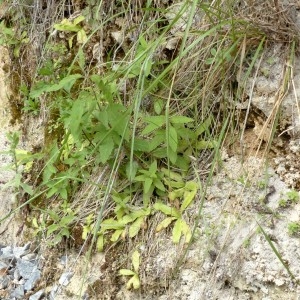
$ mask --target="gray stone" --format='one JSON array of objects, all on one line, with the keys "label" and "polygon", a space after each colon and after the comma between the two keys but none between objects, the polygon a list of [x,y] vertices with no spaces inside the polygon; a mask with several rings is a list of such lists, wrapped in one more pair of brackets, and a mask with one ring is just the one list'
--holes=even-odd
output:
[{"label": "gray stone", "polygon": [[21,247],[14,247],[12,251],[15,257],[16,258],[20,258],[25,255],[29,253],[30,249],[30,243],[27,243],[25,246]]},{"label": "gray stone", "polygon": [[13,252],[12,247],[8,246],[6,247],[1,249],[1,254],[0,258],[3,259],[13,259],[14,257],[14,256]]},{"label": "gray stone", "polygon": [[62,274],[59,280],[59,284],[64,285],[62,286],[67,286],[69,284],[70,280],[73,276],[73,273],[71,272],[66,272]]},{"label": "gray stone", "polygon": [[15,297],[17,299],[24,299],[24,294],[25,294],[24,290],[24,286],[22,285],[20,285],[16,287],[11,294],[11,297]]},{"label": "gray stone", "polygon": [[27,280],[26,281],[24,286],[25,290],[32,290],[34,287],[36,283],[41,277],[41,273],[40,271],[36,269],[32,274],[30,278]]},{"label": "gray stone", "polygon": [[8,286],[10,281],[9,276],[5,275],[1,276],[0,277],[0,289],[6,289]]},{"label": "gray stone", "polygon": [[44,294],[44,289],[41,290],[34,294],[29,297],[29,300],[40,300],[41,298]]}]

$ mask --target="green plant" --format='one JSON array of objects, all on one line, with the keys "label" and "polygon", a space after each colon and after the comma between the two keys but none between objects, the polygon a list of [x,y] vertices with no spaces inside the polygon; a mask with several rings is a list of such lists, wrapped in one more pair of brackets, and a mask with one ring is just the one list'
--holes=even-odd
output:
[{"label": "green plant", "polygon": [[279,203],[279,207],[285,208],[289,206],[287,205],[289,205],[287,200],[285,199],[280,199],[278,205]]},{"label": "green plant", "polygon": [[131,289],[131,288],[135,289],[139,289],[141,284],[140,282],[139,275],[140,259],[140,255],[138,251],[137,250],[133,252],[132,257],[132,262],[133,270],[129,269],[121,269],[119,272],[120,275],[127,276],[131,276],[131,277],[127,283],[126,285],[127,289]]},{"label": "green plant", "polygon": [[293,189],[292,190],[286,193],[288,200],[289,200],[293,203],[297,203],[299,200],[299,192]]},{"label": "green plant", "polygon": [[288,233],[291,235],[298,235],[300,232],[300,223],[298,222],[290,222],[288,225]]},{"label": "green plant", "polygon": [[16,32],[14,28],[7,27],[4,20],[3,19],[0,23],[0,45],[11,46],[13,47],[13,52],[15,57],[18,58],[20,55],[20,50],[23,44],[25,44],[29,43],[29,39],[26,31],[22,31],[21,33],[17,32]]},{"label": "green plant", "polygon": [[60,243],[63,237],[70,238],[70,232],[71,226],[76,219],[76,213],[70,208],[70,204],[65,200],[61,205],[56,211],[53,209],[48,209],[44,211],[44,215],[38,220],[35,216],[32,221],[32,224],[35,229],[35,234],[40,234],[44,232],[46,233],[46,237],[50,240],[52,245]]},{"label": "green plant", "polygon": [[[191,238],[191,230],[189,226],[186,222],[183,217],[184,212],[193,201],[197,193],[199,187],[197,183],[193,181],[189,181],[182,187],[175,189],[169,193],[168,197],[173,206],[170,206],[158,201],[153,206],[155,210],[160,211],[167,216],[156,228],[157,233],[158,232],[168,227],[171,223],[175,222],[174,223],[172,234],[172,238],[174,243],[178,243],[183,235],[186,243],[189,243]],[[182,185],[182,181],[174,181],[174,182],[178,188],[178,184]],[[175,202],[178,201],[179,208],[175,208]],[[170,182],[170,186],[172,186],[172,182]]]},{"label": "green plant", "polygon": [[76,35],[77,41],[77,43],[82,44],[86,42],[87,40],[87,36],[85,31],[81,25],[79,24],[86,18],[81,15],[80,15],[75,18],[76,19],[71,20],[67,19],[63,19],[60,24],[54,24],[54,28],[59,31],[70,32],[74,32],[75,34],[71,36],[68,40],[69,48],[72,48],[73,44],[73,40]]}]

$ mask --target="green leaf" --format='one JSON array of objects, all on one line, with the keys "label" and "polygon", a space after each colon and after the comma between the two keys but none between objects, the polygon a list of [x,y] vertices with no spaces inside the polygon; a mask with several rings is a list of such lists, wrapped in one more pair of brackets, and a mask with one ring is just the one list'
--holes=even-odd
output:
[{"label": "green leaf", "polygon": [[164,125],[166,121],[166,117],[163,115],[159,116],[155,116],[145,117],[143,121],[147,123],[149,123],[142,132],[142,135],[146,135],[155,130],[159,128],[163,125]]},{"label": "green leaf", "polygon": [[145,152],[147,153],[151,151],[150,148],[151,150],[150,146],[151,140],[141,139],[135,138],[134,143],[134,151],[138,151]]},{"label": "green leaf", "polygon": [[165,191],[165,187],[161,180],[157,179],[154,179],[153,183],[155,187],[162,191]]},{"label": "green leaf", "polygon": [[133,270],[125,269],[121,269],[120,271],[119,269],[119,274],[125,276],[130,276],[135,275],[135,272],[131,271]]},{"label": "green leaf", "polygon": [[214,119],[210,117],[208,118],[197,128],[196,133],[197,137],[201,135],[203,133],[207,131],[211,125],[212,119]]},{"label": "green leaf", "polygon": [[178,158],[176,151],[174,151],[171,149],[169,149],[169,158],[172,164],[175,165],[177,161],[177,156]]},{"label": "green leaf", "polygon": [[191,118],[183,116],[173,116],[169,118],[170,122],[170,123],[175,124],[184,124],[195,121]]},{"label": "green leaf", "polygon": [[199,150],[209,149],[213,149],[216,145],[214,141],[210,141],[200,140],[201,141],[197,141],[196,145],[196,149]]},{"label": "green leaf", "polygon": [[167,141],[168,139],[169,147],[170,147],[172,151],[176,153],[178,144],[178,141],[176,129],[172,126],[169,126],[169,135]]},{"label": "green leaf", "polygon": [[150,190],[151,186],[153,182],[152,178],[146,177],[144,183],[144,193],[147,194]]},{"label": "green leaf", "polygon": [[36,98],[38,97],[45,92],[50,92],[57,91],[64,88],[68,91],[70,91],[71,88],[76,81],[77,79],[82,78],[82,75],[80,74],[72,74],[63,78],[59,83],[55,84],[49,84],[45,83],[41,84],[35,89],[31,90],[29,96],[32,98]]},{"label": "green leaf", "polygon": [[60,232],[59,231],[59,235],[64,236],[66,236],[68,239],[70,236],[70,232],[68,228],[62,228]]},{"label": "green leaf", "polygon": [[138,218],[132,223],[132,224],[129,228],[129,237],[132,238],[136,236],[141,228],[142,224],[143,226],[144,221],[144,217],[143,216]]},{"label": "green leaf", "polygon": [[157,225],[156,230],[156,232],[158,232],[162,230],[163,229],[167,228],[173,221],[177,219],[176,217],[168,217],[166,218],[161,222]]},{"label": "green leaf", "polygon": [[[151,164],[149,168],[149,173],[150,171],[151,176],[155,175],[157,171],[157,162],[155,159]],[[156,176],[155,177],[156,179]]]},{"label": "green leaf", "polygon": [[33,191],[32,187],[25,183],[21,182],[20,181],[20,185],[24,191],[30,195],[33,195],[34,191]]},{"label": "green leaf", "polygon": [[165,168],[162,168],[161,170],[165,176],[166,176],[172,180],[182,183],[183,181],[183,179],[181,175],[175,172]]},{"label": "green leaf", "polygon": [[85,17],[81,15],[80,15],[73,20],[73,24],[76,25],[83,21],[84,19],[85,21]]},{"label": "green leaf", "polygon": [[164,107],[164,103],[162,99],[159,99],[155,101],[154,104],[154,110],[157,115],[161,114],[161,111],[162,113]]},{"label": "green leaf", "polygon": [[131,165],[129,161],[126,165],[126,174],[127,178],[131,181],[134,180],[135,177],[138,169],[139,167],[138,163],[135,161],[133,161]]},{"label": "green leaf", "polygon": [[170,192],[169,191],[168,197],[170,201],[174,201],[174,200],[182,197],[184,193],[184,189],[183,188],[179,188],[179,189],[174,190]]},{"label": "green leaf", "polygon": [[75,217],[74,215],[69,215],[62,217],[62,218],[59,223],[61,226],[65,226],[69,225],[74,221]]},{"label": "green leaf", "polygon": [[74,24],[70,21],[66,19],[63,19],[60,24],[54,24],[54,28],[60,31],[65,31],[78,32],[81,28],[81,27]]},{"label": "green leaf", "polygon": [[135,250],[132,255],[132,260],[133,268],[136,274],[137,274],[139,269],[140,263],[140,253],[136,250]]},{"label": "green leaf", "polygon": [[126,287],[128,290],[132,288],[134,289],[138,289],[140,286],[140,281],[138,277],[138,275],[134,274],[127,283],[126,286]]},{"label": "green leaf", "polygon": [[86,42],[87,40],[87,36],[85,31],[83,30],[85,29],[82,29],[78,31],[77,34],[77,42],[80,44],[82,44]]},{"label": "green leaf", "polygon": [[185,191],[184,194],[184,199],[180,208],[180,211],[183,212],[192,202],[195,198],[196,193],[197,195],[197,190],[192,190],[194,191]]},{"label": "green leaf", "polygon": [[153,207],[154,207],[155,210],[158,210],[162,212],[166,215],[169,215],[178,218],[180,217],[180,213],[176,208],[168,206],[160,202],[156,202]]},{"label": "green leaf", "polygon": [[118,229],[120,230],[115,230],[115,231],[112,235],[110,240],[113,242],[116,242],[124,231],[124,229]]},{"label": "green leaf", "polygon": [[102,252],[104,248],[104,237],[101,233],[97,239],[97,243],[96,245],[97,251]]},{"label": "green leaf", "polygon": [[60,227],[59,225],[54,223],[54,224],[49,225],[47,228],[47,235],[49,238],[49,235],[59,229]]},{"label": "green leaf", "polygon": [[108,219],[104,220],[101,224],[101,230],[106,231],[104,230],[109,230],[113,229],[115,230],[122,229],[124,228],[124,224],[118,220],[119,221],[114,220],[110,218],[111,219]]},{"label": "green leaf", "polygon": [[182,220],[181,218],[177,220],[174,225],[172,233],[172,239],[175,244],[179,243],[181,235],[182,235]]},{"label": "green leaf", "polygon": [[187,223],[182,219],[181,222],[181,228],[182,232],[185,237],[185,243],[189,243],[191,239],[192,235],[191,230]]},{"label": "green leaf", "polygon": [[104,164],[107,162],[111,155],[113,151],[114,147],[114,143],[112,139],[108,138],[106,138],[103,143],[99,145],[99,152],[100,162]]}]

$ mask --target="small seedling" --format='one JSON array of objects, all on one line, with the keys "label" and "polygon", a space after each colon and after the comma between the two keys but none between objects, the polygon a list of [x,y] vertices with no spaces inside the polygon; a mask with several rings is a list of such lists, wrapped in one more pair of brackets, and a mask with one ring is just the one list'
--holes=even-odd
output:
[{"label": "small seedling", "polygon": [[140,287],[140,281],[138,273],[139,272],[140,260],[140,255],[138,251],[137,250],[133,252],[132,257],[132,262],[133,270],[129,269],[122,269],[119,271],[120,275],[127,276],[131,276],[130,280],[127,282],[126,287],[127,289],[131,289],[131,288],[135,289],[139,289]]},{"label": "small seedling", "polygon": [[289,200],[293,203],[297,203],[299,200],[299,192],[294,190],[293,188],[291,191],[287,192],[287,194],[286,194],[288,198],[288,200]]},{"label": "small seedling", "polygon": [[298,235],[300,232],[300,223],[298,222],[292,222],[288,224],[288,233],[291,235]]}]

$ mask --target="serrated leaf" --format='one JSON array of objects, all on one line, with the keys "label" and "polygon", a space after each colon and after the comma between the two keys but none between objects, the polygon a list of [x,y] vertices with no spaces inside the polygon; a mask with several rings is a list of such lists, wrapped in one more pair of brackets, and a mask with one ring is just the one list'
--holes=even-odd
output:
[{"label": "serrated leaf", "polygon": [[114,147],[114,143],[112,139],[108,138],[106,138],[99,146],[99,151],[100,161],[103,165],[104,164],[107,162],[111,155],[113,151]]},{"label": "serrated leaf", "polygon": [[162,231],[160,230],[167,228],[175,219],[176,221],[176,217],[168,217],[166,218],[161,222],[157,225],[156,230],[156,232]]},{"label": "serrated leaf", "polygon": [[180,213],[179,212],[176,208],[172,207],[171,207],[160,202],[156,202],[153,207],[155,207],[153,208],[162,212],[166,215],[174,216],[174,217],[178,218],[180,217]]},{"label": "serrated leaf", "polygon": [[173,116],[169,118],[170,122],[170,123],[175,124],[184,124],[195,121],[191,118],[183,116]]},{"label": "serrated leaf", "polygon": [[182,233],[182,219],[178,219],[175,223],[172,231],[172,239],[175,244],[179,243]]},{"label": "serrated leaf", "polygon": [[133,268],[136,274],[137,274],[139,269],[140,263],[140,253],[136,250],[135,250],[132,255],[132,262]]},{"label": "serrated leaf", "polygon": [[138,233],[140,229],[144,222],[144,218],[143,216],[138,218],[132,223],[132,224],[129,228],[129,237],[131,238],[135,237]]},{"label": "serrated leaf", "polygon": [[150,142],[151,142],[150,140],[140,139],[136,138],[134,141],[134,151],[139,151],[148,153],[149,151],[150,153]]},{"label": "serrated leaf", "polygon": [[133,270],[125,269],[120,269],[119,272],[120,275],[126,276],[130,276],[135,275],[135,272],[131,271]]},{"label": "serrated leaf", "polygon": [[72,74],[63,78],[59,83],[55,84],[43,83],[38,85],[38,86],[31,90],[29,96],[32,98],[36,98],[38,97],[45,92],[48,92],[57,91],[65,87],[66,87],[67,90],[71,90],[70,89],[73,85],[77,79],[82,78],[82,75],[78,74]]},{"label": "serrated leaf", "polygon": [[146,117],[142,120],[150,125],[148,125],[145,128],[142,132],[143,135],[149,134],[151,132],[159,128],[164,125],[166,121],[166,117],[163,115],[159,115],[161,116],[154,116]]}]

